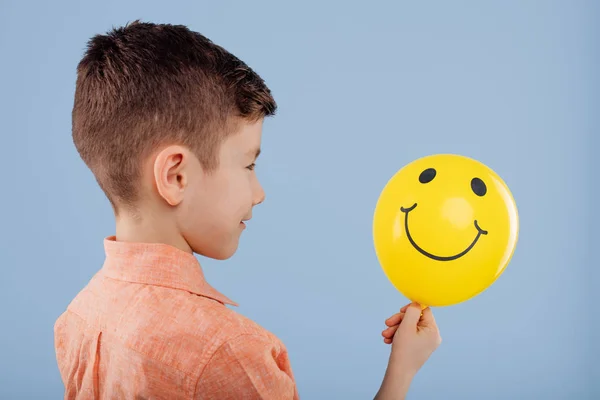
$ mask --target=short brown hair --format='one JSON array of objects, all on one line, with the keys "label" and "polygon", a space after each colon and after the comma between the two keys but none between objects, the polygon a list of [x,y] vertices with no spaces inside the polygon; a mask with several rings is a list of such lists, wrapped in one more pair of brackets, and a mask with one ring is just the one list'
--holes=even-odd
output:
[{"label": "short brown hair", "polygon": [[139,180],[141,160],[158,146],[164,144],[181,144],[190,148],[198,157],[204,168],[213,169],[217,166],[217,150],[221,141],[233,129],[235,120],[257,120],[275,114],[277,106],[269,89],[258,75],[242,61],[204,36],[181,25],[157,24],[136,21],[123,27],[116,28],[104,35],[97,35],[90,39],[86,53],[78,65],[72,124],[73,141],[82,159],[91,170],[116,211],[118,205],[132,205],[137,199],[137,184]]}]

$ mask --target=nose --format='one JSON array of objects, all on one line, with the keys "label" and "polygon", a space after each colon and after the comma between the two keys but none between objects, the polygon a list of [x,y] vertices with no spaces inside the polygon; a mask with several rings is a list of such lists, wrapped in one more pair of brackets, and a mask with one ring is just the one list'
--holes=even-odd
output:
[{"label": "nose", "polygon": [[256,187],[254,193],[253,207],[254,206],[260,204],[264,201],[266,196],[264,190],[262,186],[258,181],[258,178],[256,181]]}]

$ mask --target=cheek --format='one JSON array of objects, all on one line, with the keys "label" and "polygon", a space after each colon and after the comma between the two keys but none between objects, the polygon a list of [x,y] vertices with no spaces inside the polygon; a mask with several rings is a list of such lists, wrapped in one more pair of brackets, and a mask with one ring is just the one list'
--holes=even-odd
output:
[{"label": "cheek", "polygon": [[221,218],[230,218],[237,219],[243,217],[249,210],[252,204],[252,189],[250,175],[242,171],[241,173],[231,174],[220,181],[221,184],[213,188],[205,197],[206,201],[210,202],[209,208],[214,208]]},{"label": "cheek", "polygon": [[240,175],[235,181],[232,180],[228,190],[227,202],[233,207],[239,210],[243,213],[247,213],[252,204],[252,184],[251,175],[249,173]]},{"label": "cheek", "polygon": [[190,185],[186,198],[185,214],[183,218],[196,221],[202,220],[210,225],[214,225],[224,220],[236,220],[244,217],[248,212],[252,205],[252,184],[251,175],[244,170],[240,172],[232,171],[228,174],[224,174],[216,175],[209,179]]},{"label": "cheek", "polygon": [[224,182],[226,182],[226,190],[228,194],[240,198],[244,198],[250,195],[249,192],[251,192],[252,184],[252,173],[246,169],[240,167],[240,170],[230,174]]}]

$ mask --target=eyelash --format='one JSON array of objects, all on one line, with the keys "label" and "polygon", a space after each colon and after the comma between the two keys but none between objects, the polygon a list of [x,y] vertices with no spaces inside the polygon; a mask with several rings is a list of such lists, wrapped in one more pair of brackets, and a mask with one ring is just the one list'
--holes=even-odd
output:
[{"label": "eyelash", "polygon": [[247,169],[252,171],[252,169],[253,171],[255,167],[255,163],[252,164],[246,167]]}]

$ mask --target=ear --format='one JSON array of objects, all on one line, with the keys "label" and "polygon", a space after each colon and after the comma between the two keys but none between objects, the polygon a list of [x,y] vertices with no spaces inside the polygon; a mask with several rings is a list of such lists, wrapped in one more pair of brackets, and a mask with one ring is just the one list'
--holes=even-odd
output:
[{"label": "ear", "polygon": [[188,184],[189,164],[191,156],[190,152],[185,148],[181,146],[169,146],[158,153],[155,159],[153,168],[155,183],[159,194],[169,205],[176,206],[181,203],[184,197],[184,192]]}]

